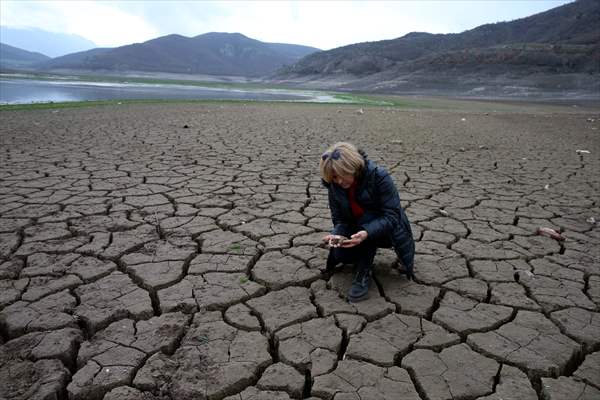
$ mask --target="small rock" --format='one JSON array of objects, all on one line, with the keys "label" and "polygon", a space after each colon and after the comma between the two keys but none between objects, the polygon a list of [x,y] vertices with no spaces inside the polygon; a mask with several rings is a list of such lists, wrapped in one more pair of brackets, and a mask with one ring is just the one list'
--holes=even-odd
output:
[{"label": "small rock", "polygon": [[544,227],[540,227],[537,231],[537,234],[542,236],[546,236],[559,241],[564,241],[565,239],[560,233],[555,230],[551,228]]},{"label": "small rock", "polygon": [[361,108],[357,110],[356,113],[359,114],[364,114],[364,110]]},{"label": "small rock", "polygon": [[436,213],[443,216],[448,216],[449,214],[446,210],[442,209],[438,209],[437,208]]},{"label": "small rock", "polygon": [[595,224],[596,222],[595,218],[593,217],[588,217],[590,218],[586,219],[586,223],[587,222],[591,224]]}]

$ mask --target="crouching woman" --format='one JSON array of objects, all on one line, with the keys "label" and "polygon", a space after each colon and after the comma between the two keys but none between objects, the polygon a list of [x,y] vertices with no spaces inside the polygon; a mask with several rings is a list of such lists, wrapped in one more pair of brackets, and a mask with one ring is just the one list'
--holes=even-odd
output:
[{"label": "crouching woman", "polygon": [[[399,194],[391,177],[386,170],[368,159],[366,153],[349,143],[339,142],[332,146],[322,155],[320,163],[320,172],[323,184],[328,189],[328,197],[333,225],[333,230],[322,239],[330,245],[330,251],[327,263],[327,271],[333,271],[333,267],[340,263],[355,265],[356,273],[348,294],[348,301],[357,302],[367,298],[372,275],[373,261],[378,248],[393,248],[403,265],[409,279],[413,278],[413,265],[415,246],[409,221],[401,207]],[[338,234],[348,239],[338,244],[333,241]]]}]

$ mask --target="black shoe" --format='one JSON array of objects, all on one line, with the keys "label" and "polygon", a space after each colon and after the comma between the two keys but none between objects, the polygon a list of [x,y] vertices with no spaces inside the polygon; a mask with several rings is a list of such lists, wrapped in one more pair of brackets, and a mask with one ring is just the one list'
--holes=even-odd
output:
[{"label": "black shoe", "polygon": [[368,299],[368,295],[371,278],[371,270],[367,268],[363,268],[358,271],[353,281],[347,297],[350,302],[357,302]]}]

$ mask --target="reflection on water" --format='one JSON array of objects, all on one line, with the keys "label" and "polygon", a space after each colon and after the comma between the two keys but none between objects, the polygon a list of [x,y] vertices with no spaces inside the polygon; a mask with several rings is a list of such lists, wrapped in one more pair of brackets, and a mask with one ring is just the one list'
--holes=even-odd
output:
[{"label": "reflection on water", "polygon": [[54,102],[100,100],[139,99],[180,99],[187,100],[198,99],[229,100],[271,100],[329,102],[337,101],[331,96],[323,93],[304,91],[260,89],[215,88],[179,85],[127,83],[34,80],[24,79],[0,79],[0,104],[18,104],[40,102]]}]

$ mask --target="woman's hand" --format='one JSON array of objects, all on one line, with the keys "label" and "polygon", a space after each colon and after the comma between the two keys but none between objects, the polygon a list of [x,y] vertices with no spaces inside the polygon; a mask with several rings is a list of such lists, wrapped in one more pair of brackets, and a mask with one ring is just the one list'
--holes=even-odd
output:
[{"label": "woman's hand", "polygon": [[346,248],[354,247],[362,242],[367,239],[368,235],[368,234],[366,230],[362,230],[354,234],[347,240],[342,243],[341,247]]},{"label": "woman's hand", "polygon": [[334,237],[335,237],[335,235],[329,234],[325,236],[322,239],[323,242],[328,243],[329,243],[330,240]]}]

